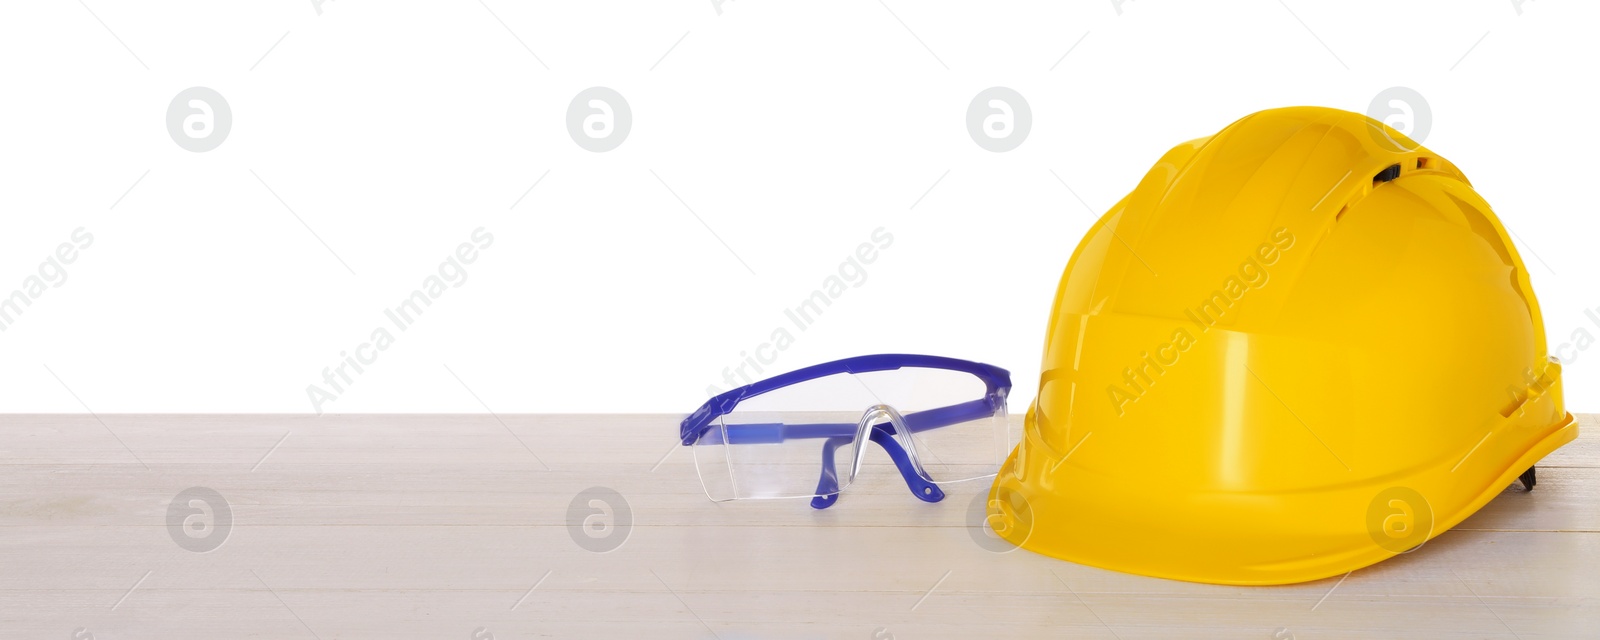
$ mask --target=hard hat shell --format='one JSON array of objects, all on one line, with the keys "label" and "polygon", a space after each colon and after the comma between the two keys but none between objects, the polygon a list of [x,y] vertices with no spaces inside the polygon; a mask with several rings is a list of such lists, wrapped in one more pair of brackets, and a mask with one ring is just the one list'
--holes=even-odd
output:
[{"label": "hard hat shell", "polygon": [[1077,246],[1059,285],[1048,326],[1038,396],[1027,412],[1023,439],[1000,470],[989,496],[989,524],[1004,538],[1025,549],[1078,563],[1149,576],[1242,586],[1293,583],[1343,574],[1413,549],[1474,513],[1539,459],[1577,436],[1576,422],[1563,408],[1559,363],[1548,356],[1541,315],[1524,265],[1503,225],[1456,166],[1385,125],[1362,115],[1328,108],[1296,107],[1264,111],[1239,120],[1211,137],[1180,144],[1160,159],[1130,194],[1108,211]]}]

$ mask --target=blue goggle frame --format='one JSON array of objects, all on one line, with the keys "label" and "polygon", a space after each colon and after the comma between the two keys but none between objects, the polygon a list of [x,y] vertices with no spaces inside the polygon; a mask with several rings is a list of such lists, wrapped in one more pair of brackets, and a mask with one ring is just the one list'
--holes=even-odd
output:
[{"label": "blue goggle frame", "polygon": [[[731,412],[744,400],[792,385],[841,373],[853,374],[895,370],[907,367],[939,369],[969,373],[983,381],[987,388],[983,398],[958,404],[900,415],[902,424],[912,433],[963,423],[992,415],[1004,405],[1012,384],[1007,370],[992,365],[946,357],[910,354],[877,354],[848,358],[810,366],[730,390],[710,398],[680,423],[680,438],[683,446],[691,446],[703,438],[718,418]],[[823,447],[821,479],[811,506],[821,509],[832,505],[838,498],[838,480],[833,455],[836,449],[853,441],[860,425],[852,423],[785,424],[727,424],[715,444],[755,444],[778,443],[794,439],[827,439]],[[917,469],[917,465],[895,438],[897,428],[892,420],[872,425],[869,438],[885,449],[914,495],[928,503],[943,500],[944,492]]]}]

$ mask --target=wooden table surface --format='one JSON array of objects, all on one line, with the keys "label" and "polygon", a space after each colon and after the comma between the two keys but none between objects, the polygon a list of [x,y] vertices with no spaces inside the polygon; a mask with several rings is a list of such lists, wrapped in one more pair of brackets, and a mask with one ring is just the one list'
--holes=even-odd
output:
[{"label": "wooden table surface", "polygon": [[1076,638],[1597,638],[1600,630],[1600,420],[1584,415],[1581,437],[1540,463],[1536,491],[1507,490],[1473,517],[1414,552],[1335,579],[1282,587],[1225,587],[1137,577],[1002,548],[980,528],[974,507],[988,483],[952,484],[942,504],[917,502],[888,468],[874,467],[825,512],[793,500],[711,503],[703,494],[688,450],[675,444],[677,415],[420,415],[11,415],[0,420],[0,639],[357,638],[509,639],[534,637],[777,638],[1071,637]]}]

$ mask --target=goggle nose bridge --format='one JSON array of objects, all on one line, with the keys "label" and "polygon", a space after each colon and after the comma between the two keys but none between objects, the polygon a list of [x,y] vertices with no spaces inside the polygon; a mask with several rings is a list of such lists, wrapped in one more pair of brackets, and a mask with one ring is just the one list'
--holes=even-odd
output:
[{"label": "goggle nose bridge", "polygon": [[872,430],[886,418],[893,427],[895,439],[899,441],[916,473],[924,480],[931,481],[923,469],[908,425],[900,412],[888,404],[878,403],[865,409],[858,423],[856,438],[855,458],[852,463],[849,479],[852,484],[865,458],[866,451],[870,447],[865,446],[870,438]]}]

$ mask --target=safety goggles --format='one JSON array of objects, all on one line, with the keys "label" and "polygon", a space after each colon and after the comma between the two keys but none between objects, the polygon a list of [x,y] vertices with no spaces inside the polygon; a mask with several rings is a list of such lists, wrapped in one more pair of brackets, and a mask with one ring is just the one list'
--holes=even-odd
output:
[{"label": "safety goggles", "polygon": [[820,509],[831,506],[862,470],[870,440],[883,448],[915,496],[930,503],[945,497],[938,484],[994,476],[1011,447],[1006,401],[1011,385],[1008,371],[986,364],[933,356],[890,354],[862,356],[811,366],[725,392],[710,399],[680,423],[681,442],[693,450],[697,471],[708,496],[714,501],[755,498],[812,498],[811,506]]}]

